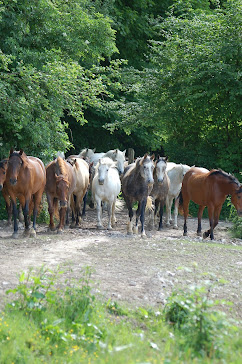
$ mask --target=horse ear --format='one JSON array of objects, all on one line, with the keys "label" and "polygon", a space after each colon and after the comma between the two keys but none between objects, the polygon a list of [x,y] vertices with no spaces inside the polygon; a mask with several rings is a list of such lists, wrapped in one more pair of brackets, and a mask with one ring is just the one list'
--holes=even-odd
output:
[{"label": "horse ear", "polygon": [[155,154],[152,154],[151,159],[154,160],[155,158]]},{"label": "horse ear", "polygon": [[167,163],[168,160],[168,156],[165,156],[164,159]]},{"label": "horse ear", "polygon": [[11,148],[9,154],[10,155],[14,152],[14,148]]},{"label": "horse ear", "polygon": [[158,161],[160,159],[160,155],[158,153],[157,158]]},{"label": "horse ear", "polygon": [[93,150],[94,154],[96,150],[96,149],[95,147]]},{"label": "horse ear", "polygon": [[124,157],[126,153],[126,148],[123,152]]},{"label": "horse ear", "polygon": [[23,149],[20,149],[19,154],[20,155],[22,155],[24,153]]},{"label": "horse ear", "polygon": [[143,158],[146,159],[148,155],[147,153],[146,153]]}]

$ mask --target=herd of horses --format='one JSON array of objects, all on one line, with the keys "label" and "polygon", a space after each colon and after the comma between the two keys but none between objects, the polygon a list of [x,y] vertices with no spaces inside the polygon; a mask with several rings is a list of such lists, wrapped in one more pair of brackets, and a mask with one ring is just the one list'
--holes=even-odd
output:
[{"label": "herd of horses", "polygon": [[[111,150],[105,153],[95,153],[95,150],[85,148],[77,155],[71,155],[66,159],[62,156],[58,156],[45,166],[39,158],[26,155],[23,150],[17,151],[11,149],[8,157],[0,162],[0,189],[5,200],[9,224],[13,215],[14,227],[13,238],[18,237],[18,219],[17,198],[23,211],[25,228],[24,235],[36,236],[36,219],[44,191],[47,198],[50,220],[49,229],[61,232],[64,228],[65,224],[69,224],[69,210],[72,214],[71,227],[79,227],[81,215],[85,215],[86,201],[88,190],[91,191],[92,203],[96,204],[97,216],[97,228],[103,228],[102,217],[103,206],[106,202],[109,219],[107,229],[111,229],[116,222],[115,211],[116,201],[121,192],[128,210],[128,221],[127,230],[128,234],[138,233],[138,223],[141,222],[141,237],[145,236],[145,213],[148,206],[150,222],[154,227],[157,217],[159,217],[158,230],[163,229],[163,210],[166,205],[166,224],[168,225],[172,222],[171,211],[173,200],[175,200],[174,211],[174,228],[177,228],[177,219],[179,203],[183,205],[184,221],[184,230],[183,235],[187,235],[187,221],[189,204],[190,200],[199,205],[197,234],[201,236],[201,222],[203,211],[206,206],[208,210],[210,229],[204,232],[203,237],[214,239],[213,231],[218,222],[222,206],[227,196],[231,195],[231,201],[240,216],[242,213],[242,188],[240,182],[233,176],[219,169],[209,170],[202,168],[168,162],[167,157],[163,157],[145,154],[129,165],[125,157],[125,151]],[[133,227],[134,203],[137,203],[136,220]],[[54,222],[54,216],[58,219],[59,223],[56,229]],[[30,215],[33,215],[33,227],[30,228]],[[81,212],[82,202],[84,207]]]}]

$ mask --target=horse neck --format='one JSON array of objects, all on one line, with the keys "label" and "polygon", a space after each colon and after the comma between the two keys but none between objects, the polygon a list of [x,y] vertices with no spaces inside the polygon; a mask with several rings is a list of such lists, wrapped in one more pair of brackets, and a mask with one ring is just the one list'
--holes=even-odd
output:
[{"label": "horse neck", "polygon": [[230,179],[225,176],[219,176],[218,183],[219,188],[222,193],[226,195],[231,195],[235,193],[239,186],[237,185],[235,181],[228,180]]}]

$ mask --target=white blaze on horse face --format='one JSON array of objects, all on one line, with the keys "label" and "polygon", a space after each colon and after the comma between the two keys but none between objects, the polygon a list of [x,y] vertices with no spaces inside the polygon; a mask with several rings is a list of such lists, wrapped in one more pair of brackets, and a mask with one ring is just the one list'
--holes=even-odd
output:
[{"label": "white blaze on horse face", "polygon": [[152,160],[148,157],[143,160],[143,175],[145,179],[145,181],[149,184],[153,184],[154,182],[153,175],[154,165],[153,160]]},{"label": "white blaze on horse face", "polygon": [[103,185],[109,169],[109,166],[107,164],[103,164],[101,162],[98,168],[98,179],[99,185]]},{"label": "white blaze on horse face", "polygon": [[157,177],[158,183],[162,183],[164,179],[166,171],[166,162],[163,160],[159,160],[161,161],[158,161],[156,165],[155,172]]}]

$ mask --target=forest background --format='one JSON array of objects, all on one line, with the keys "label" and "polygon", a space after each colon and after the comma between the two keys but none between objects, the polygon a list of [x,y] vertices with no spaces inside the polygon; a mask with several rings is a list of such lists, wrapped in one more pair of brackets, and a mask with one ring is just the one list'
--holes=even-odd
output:
[{"label": "forest background", "polygon": [[121,149],[134,148],[136,157],[149,151],[168,156],[171,161],[212,168],[221,168],[239,177],[241,158],[241,55],[242,5],[241,0],[104,0],[32,0],[1,0],[0,8],[0,159],[8,156],[10,148],[23,149],[29,155],[39,156],[46,164],[59,149],[69,153],[77,153],[86,146],[101,151],[117,148]]}]

